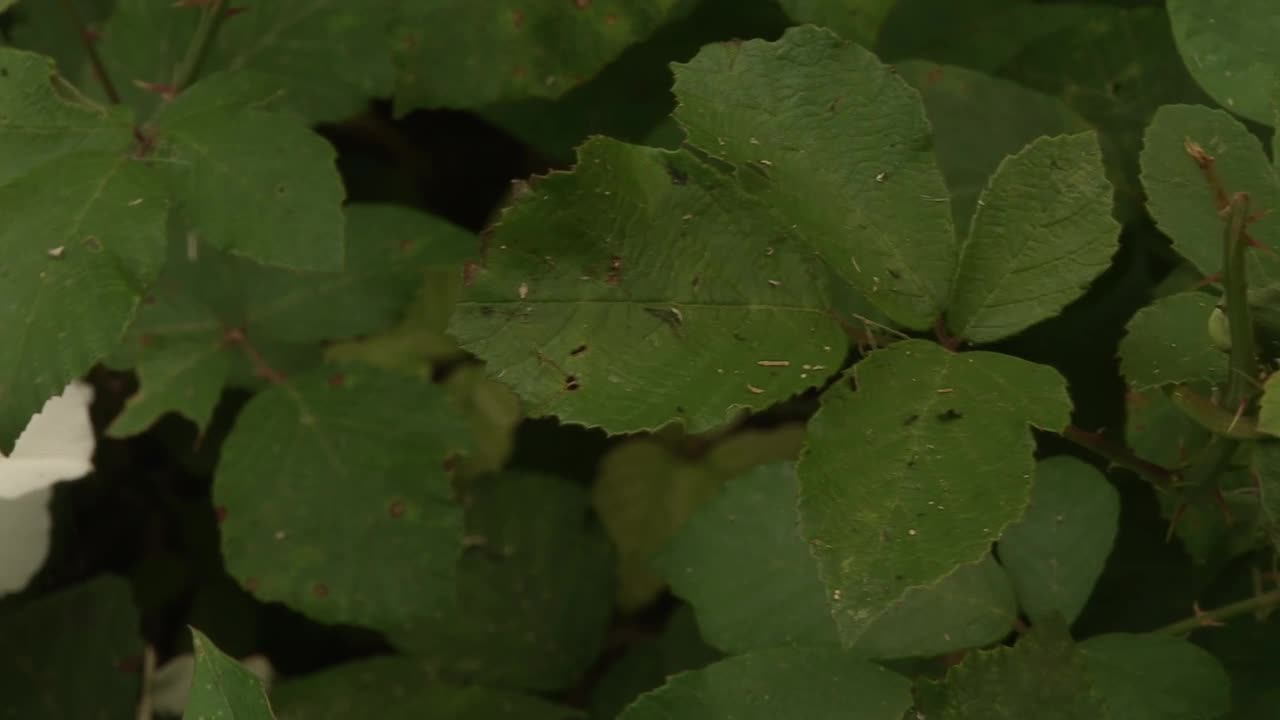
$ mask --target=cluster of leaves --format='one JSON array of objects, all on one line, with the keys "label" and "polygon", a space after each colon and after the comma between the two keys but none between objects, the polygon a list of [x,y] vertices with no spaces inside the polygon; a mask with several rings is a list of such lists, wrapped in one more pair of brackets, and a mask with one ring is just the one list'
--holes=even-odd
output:
[{"label": "cluster of leaves", "polygon": [[[725,718],[1248,718],[1277,699],[1275,633],[1264,614],[1280,602],[1274,563],[1280,524],[1280,225],[1266,215],[1280,200],[1280,175],[1263,148],[1280,116],[1273,34],[1280,12],[1259,0],[1228,12],[1204,3],[1037,3],[1026,0],[760,0],[567,0],[560,2],[109,0],[0,2],[0,436],[4,453],[47,399],[90,371],[103,387],[137,378],[101,424],[114,447],[164,446],[212,485],[190,525],[216,525],[217,546],[187,571],[149,559],[130,574],[30,590],[0,605],[6,704],[22,717],[123,717],[149,692],[143,640],[195,653],[188,717]],[[517,185],[483,234],[361,188],[332,138],[357,127],[397,152],[414,148],[399,117],[443,108],[483,117],[547,159],[552,171]],[[262,648],[233,629],[238,606],[285,605],[315,638],[341,636],[361,650],[267,690],[232,657]],[[581,456],[583,480],[554,455]],[[197,630],[174,640],[173,617]]]}]

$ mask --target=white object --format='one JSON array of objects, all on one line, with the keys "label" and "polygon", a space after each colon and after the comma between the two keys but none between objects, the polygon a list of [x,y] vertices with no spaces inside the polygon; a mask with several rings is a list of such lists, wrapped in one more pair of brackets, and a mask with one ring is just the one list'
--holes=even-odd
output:
[{"label": "white object", "polygon": [[13,453],[7,457],[0,455],[0,595],[22,590],[44,562],[49,550],[51,522],[48,506],[54,483],[83,477],[91,472],[95,439],[88,409],[93,397],[93,387],[81,381],[68,386],[62,394],[47,401],[40,413],[34,415],[16,442]]}]

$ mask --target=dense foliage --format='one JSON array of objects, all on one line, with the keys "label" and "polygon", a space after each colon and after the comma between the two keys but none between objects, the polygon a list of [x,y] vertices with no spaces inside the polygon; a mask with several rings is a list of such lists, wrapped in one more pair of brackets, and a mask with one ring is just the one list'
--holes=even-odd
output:
[{"label": "dense foliage", "polygon": [[1280,7],[1272,2],[937,0],[0,0],[0,508],[0,718],[377,718],[705,720],[740,718],[1200,720],[1272,718],[1280,699],[1280,573],[1280,218],[1280,167],[1271,148],[1280,117]]}]

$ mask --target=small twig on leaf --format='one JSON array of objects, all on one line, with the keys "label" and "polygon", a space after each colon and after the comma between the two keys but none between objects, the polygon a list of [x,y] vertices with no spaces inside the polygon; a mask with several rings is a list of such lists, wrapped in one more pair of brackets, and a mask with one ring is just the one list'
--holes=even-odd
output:
[{"label": "small twig on leaf", "polygon": [[265,358],[249,340],[244,331],[239,328],[228,328],[223,335],[223,341],[228,345],[238,346],[252,365],[255,375],[261,377],[274,384],[280,384],[286,381],[285,376],[270,365]]},{"label": "small twig on leaf", "polygon": [[1140,458],[1127,448],[1112,444],[1102,434],[1086,431],[1074,425],[1069,425],[1062,432],[1063,437],[1109,460],[1112,465],[1130,470],[1157,486],[1170,486],[1177,475],[1169,469]]},{"label": "small twig on leaf", "polygon": [[85,50],[95,76],[111,104],[119,104],[121,99],[101,57],[95,45],[96,35],[88,27],[73,0],[60,0],[63,11],[74,26],[77,33]]},{"label": "small twig on leaf", "polygon": [[201,65],[206,57],[221,24],[227,17],[226,8],[227,0],[211,0],[200,5],[202,14],[185,56],[175,70],[173,77],[169,85],[175,95],[186,89],[197,77]]}]

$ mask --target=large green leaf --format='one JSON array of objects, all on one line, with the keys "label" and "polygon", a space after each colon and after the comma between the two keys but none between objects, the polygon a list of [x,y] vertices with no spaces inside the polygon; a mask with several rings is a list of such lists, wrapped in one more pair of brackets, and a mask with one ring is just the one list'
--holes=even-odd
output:
[{"label": "large green leaf", "polygon": [[1079,644],[1078,649],[1084,660],[1096,695],[1102,699],[1112,718],[1131,720],[1218,720],[1230,707],[1231,683],[1221,664],[1208,652],[1185,640],[1154,634],[1129,634],[1117,633],[1092,637]]},{"label": "large green leaf", "polygon": [[549,476],[513,472],[469,481],[465,494],[467,546],[459,568],[456,602],[441,607],[421,629],[396,635],[391,639],[446,674],[489,685],[548,691],[572,686],[597,658],[613,610],[612,557],[606,538],[589,519],[589,505],[585,490],[571,483]]},{"label": "large green leaf", "polygon": [[762,206],[754,214],[772,216],[784,228],[825,259],[836,272],[895,321],[914,330],[931,327],[945,304],[958,256],[945,187],[931,150],[933,140],[917,93],[865,49],[843,42],[828,32],[809,27],[791,28],[778,43],[752,42],[707,47],[688,64],[676,67],[677,120],[686,131],[688,145],[734,166],[741,184]]},{"label": "large green leaf", "polygon": [[[312,122],[339,121],[361,110],[371,97],[388,97],[394,88],[394,69],[391,56],[391,28],[399,3],[395,0],[364,0],[356,5],[344,0],[307,0],[303,2],[280,2],[272,0],[245,0],[234,3],[237,11],[222,22],[201,68],[207,72],[222,70],[249,71],[261,76],[273,89],[285,92],[286,102]],[[144,112],[154,109],[160,97],[137,83],[167,84],[187,52],[203,11],[198,2],[184,6],[150,0],[120,0],[101,32],[100,51],[124,101]],[[86,72],[85,85],[93,82]]]},{"label": "large green leaf", "polygon": [[771,720],[784,717],[811,720],[899,720],[910,705],[910,686],[906,679],[848,653],[833,649],[797,649],[785,648],[758,651],[729,658],[702,669],[677,675],[657,690],[642,696],[619,716],[619,720]]},{"label": "large green leaf", "polygon": [[1013,647],[972,653],[961,664],[950,669],[942,682],[924,681],[916,686],[917,714],[933,720],[1023,720],[1030,717],[1039,720],[1116,720],[1126,716],[1109,714],[1091,687],[1091,679],[1082,657],[1060,620],[1036,626]]},{"label": "large green leaf", "polygon": [[261,680],[237,660],[227,656],[199,631],[192,629],[192,637],[195,666],[189,699],[184,715],[185,720],[275,720]]},{"label": "large green leaf", "polygon": [[398,66],[395,101],[398,113],[422,107],[475,107],[503,100],[559,96],[599,71],[631,44],[644,39],[684,3],[679,0],[613,0],[606,2],[578,0],[550,3],[505,0],[495,3],[476,3],[471,0],[430,0],[405,3],[396,26],[395,59]]},{"label": "large green leaf", "polygon": [[[1226,112],[1188,104],[1161,107],[1148,127],[1141,157],[1142,179],[1148,195],[1147,206],[1161,231],[1172,239],[1174,249],[1207,276],[1222,270],[1224,223],[1219,211],[1234,192],[1249,192],[1252,213],[1280,206],[1280,184],[1259,140]],[[1250,286],[1280,283],[1280,222],[1270,216],[1248,226],[1252,237],[1272,250],[1249,253]],[[1193,144],[1212,158],[1210,171],[1203,170],[1191,152]],[[1221,186],[1215,189],[1209,178],[1211,174]]]},{"label": "large green leaf", "polygon": [[418,291],[426,269],[437,266],[458,268],[475,243],[470,234],[415,210],[386,205],[351,205],[345,210],[346,259],[341,272],[307,272],[265,267],[175,238],[162,282],[128,333],[136,355],[120,359],[136,367],[142,384],[109,429],[112,435],[125,436],[143,431],[165,412],[177,411],[203,430],[224,385],[253,372],[243,343],[233,339],[243,335],[260,360],[279,373],[296,358],[314,360],[319,352],[312,347],[320,341],[347,338],[383,330],[397,322]]},{"label": "large green leaf", "polygon": [[950,193],[953,224],[966,235],[981,194],[1002,161],[1042,136],[1054,136],[1083,131],[1088,127],[1062,100],[1034,91],[1010,81],[961,67],[922,61],[907,61],[894,64],[897,73],[920,92],[934,135],[936,156]]},{"label": "large green leaf", "polygon": [[1213,296],[1202,292],[1188,292],[1166,296],[1136,313],[1126,326],[1127,333],[1120,343],[1119,350],[1121,372],[1131,387],[1139,391],[1171,384],[1188,382],[1203,383],[1220,383],[1227,379],[1228,355],[1210,343],[1209,320],[1217,301]]},{"label": "large green leaf", "polygon": [[1205,2],[1198,0],[1168,0],[1168,11],[1179,50],[1189,70],[1203,88],[1225,107],[1252,120],[1273,126],[1276,119],[1272,96],[1279,80],[1280,52],[1274,41],[1280,30],[1280,12],[1267,0],[1249,0],[1226,3]]},{"label": "large green leaf", "polygon": [[593,487],[593,503],[618,552],[618,602],[624,611],[637,609],[654,599],[665,584],[649,561],[670,540],[695,510],[718,491],[724,481],[749,465],[796,457],[803,439],[803,427],[791,426],[773,432],[747,431],[733,436],[702,457],[692,458],[655,439],[641,438],[619,445],[601,460],[598,479]]},{"label": "large green leaf", "polygon": [[[739,652],[778,646],[838,646],[840,642],[815,563],[798,531],[795,507],[798,489],[792,464],[777,464],[762,467],[730,482],[723,492],[697,514],[655,561],[678,594],[691,602],[698,612],[699,623],[709,640],[726,651]],[[929,656],[997,641],[1012,629],[1017,610],[1012,589],[1000,568],[989,555],[982,563],[962,565],[932,588],[909,591],[863,634],[854,648],[861,655],[882,658]],[[724,558],[741,556],[751,562],[724,562]]]},{"label": "large green leaf", "polygon": [[335,148],[294,117],[261,109],[273,96],[246,86],[241,75],[227,72],[201,81],[164,107],[156,119],[155,153],[183,218],[200,240],[264,264],[312,270],[341,270],[344,254],[341,204],[346,194],[335,167]]},{"label": "large green leaf", "polygon": [[222,548],[228,570],[260,599],[283,602],[324,622],[360,624],[391,632],[414,628],[453,597],[457,558],[462,548],[462,508],[454,501],[444,467],[449,456],[469,444],[463,419],[438,386],[396,373],[350,368],[343,371],[315,372],[274,386],[256,396],[243,411],[222,450],[214,488],[214,501],[222,510]]},{"label": "large green leaf", "polygon": [[827,271],[795,233],[773,219],[726,176],[687,152],[669,153],[598,139],[584,146],[576,173],[553,175],[537,183],[531,194],[506,213],[488,246],[485,267],[476,269],[449,328],[465,347],[485,359],[491,372],[525,398],[527,412],[621,432],[651,429],[681,418],[693,433],[721,424],[743,409],[759,409],[822,382],[841,360],[845,337],[828,315]]},{"label": "large green leaf", "polygon": [[118,578],[105,576],[39,599],[0,618],[0,695],[3,699],[3,715],[7,718],[74,718],[86,720],[115,720],[132,716],[139,690],[139,675],[125,671],[126,664],[140,657],[142,649],[137,616],[129,584]]},{"label": "large green leaf", "polygon": [[980,197],[961,256],[946,317],[953,334],[981,343],[998,340],[1055,315],[1084,292],[1088,285],[1108,267],[1118,245],[1119,225],[1110,217],[1112,188],[1105,177],[1096,137],[1090,133],[1039,139],[1001,164]]},{"label": "large green leaf", "polygon": [[167,199],[154,169],[130,156],[134,142],[127,114],[92,105],[55,75],[52,60],[0,47],[0,191],[0,245],[6,252],[0,271],[0,327],[6,329],[0,355],[0,453],[7,453],[29,417],[45,402],[112,349],[132,317],[145,286],[156,277],[163,255]]},{"label": "large green leaf", "polygon": [[779,4],[796,23],[809,23],[830,28],[849,40],[856,42],[866,47],[872,47],[877,37],[880,27],[896,0],[779,0]]},{"label": "large green leaf", "polygon": [[364,717],[382,720],[417,720],[421,718],[439,718],[451,720],[569,720],[582,717],[578,711],[553,704],[539,698],[510,691],[474,686],[456,686],[440,682],[429,667],[414,659],[403,657],[382,657],[340,665],[283,683],[272,692],[272,700],[280,720],[347,720]]},{"label": "large green leaf", "polygon": [[1031,425],[1055,431],[1067,426],[1071,406],[1063,379],[1055,370],[1008,356],[985,352],[953,353],[927,341],[904,341],[869,355],[852,369],[857,392],[842,382],[823,396],[823,406],[810,423],[810,440],[800,464],[802,532],[818,558],[842,638],[850,645],[909,588],[933,585],[962,563],[979,561],[1008,524],[1018,519],[1027,502],[1034,468]]},{"label": "large green leaf", "polygon": [[1038,462],[1029,506],[1021,519],[1006,530],[999,541],[998,554],[1016,590],[1021,608],[1033,622],[1040,622],[1055,613],[1071,622],[1079,615],[1102,571],[1116,536],[1120,510],[1119,496],[1099,471],[1082,461],[1068,456],[1060,456]]}]

